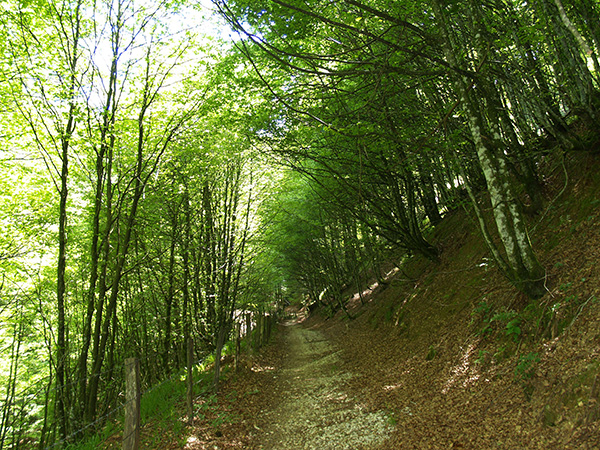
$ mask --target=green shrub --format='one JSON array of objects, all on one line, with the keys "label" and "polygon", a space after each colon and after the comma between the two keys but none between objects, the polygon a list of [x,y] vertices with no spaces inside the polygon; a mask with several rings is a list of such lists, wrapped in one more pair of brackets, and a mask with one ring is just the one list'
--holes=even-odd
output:
[{"label": "green shrub", "polygon": [[177,401],[185,396],[186,389],[184,383],[176,376],[150,389],[142,395],[140,411],[142,423],[146,423],[150,418],[156,418],[163,421],[169,420],[175,412],[174,408]]},{"label": "green shrub", "polygon": [[526,355],[521,356],[517,365],[515,369],[515,376],[519,379],[523,381],[527,381],[531,379],[535,373],[535,369],[537,365],[540,361],[539,354],[535,352],[531,352]]},{"label": "green shrub", "polygon": [[505,333],[507,337],[512,338],[516,342],[518,341],[522,333],[520,326],[521,322],[521,318],[517,316],[511,320],[506,324]]},{"label": "green shrub", "polygon": [[432,345],[429,346],[428,352],[426,356],[426,360],[429,361],[434,359],[437,354],[437,352],[436,348]]}]

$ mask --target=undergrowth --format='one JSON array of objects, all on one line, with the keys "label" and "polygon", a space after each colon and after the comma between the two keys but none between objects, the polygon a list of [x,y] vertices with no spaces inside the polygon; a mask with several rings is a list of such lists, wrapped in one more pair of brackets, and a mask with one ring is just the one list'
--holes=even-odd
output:
[{"label": "undergrowth", "polygon": [[[143,434],[144,444],[149,448],[162,448],[165,444],[165,439],[177,439],[183,436],[181,432],[185,425],[185,402],[187,390],[186,379],[186,369],[182,368],[169,378],[149,388],[141,395],[140,412],[142,428],[147,424],[151,427],[144,427],[151,432]],[[235,417],[230,414],[217,410],[217,397],[212,391],[214,355],[210,354],[193,368],[194,398],[194,417],[202,420],[206,417],[211,416],[210,422],[213,428],[217,428],[223,424],[234,421]],[[77,442],[66,446],[67,450],[95,450],[101,448],[121,448],[121,437],[124,421],[123,412],[117,416],[104,423],[101,429]],[[235,350],[235,343],[229,342],[224,345],[223,356],[231,355]],[[225,377],[230,369],[226,365],[221,372]],[[246,343],[242,340],[242,348],[247,347]]]}]

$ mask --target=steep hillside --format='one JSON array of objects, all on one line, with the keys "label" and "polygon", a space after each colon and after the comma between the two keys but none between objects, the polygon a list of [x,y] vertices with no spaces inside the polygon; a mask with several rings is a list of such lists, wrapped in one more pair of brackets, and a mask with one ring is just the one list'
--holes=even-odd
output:
[{"label": "steep hillside", "polygon": [[[348,293],[348,307],[355,319],[349,321],[342,312],[329,320],[318,311],[298,325],[328,338],[327,347],[336,348],[335,364],[329,369],[336,373],[337,389],[368,413],[383,413],[394,429],[387,441],[363,448],[393,449],[462,448],[474,449],[493,448],[511,449],[522,448],[600,448],[600,274],[598,258],[600,251],[600,178],[598,154],[572,154],[563,165],[557,162],[545,181],[549,203],[545,214],[531,218],[532,239],[547,270],[547,295],[533,303],[514,289],[490,263],[475,224],[461,209],[447,216],[432,238],[446,244],[438,265],[413,256],[390,274],[387,284],[366,292],[364,305],[356,294]],[[214,427],[208,418],[194,430],[203,437],[185,448],[266,448],[273,439],[264,429],[277,429],[278,411],[294,390],[282,393],[280,378],[291,380],[288,342],[289,327],[282,326],[273,346],[247,359],[245,367],[226,383],[220,397],[219,407],[237,418]],[[302,415],[307,430],[312,429],[310,415]],[[322,404],[314,410],[314,423],[318,423]]]},{"label": "steep hillside", "polygon": [[597,156],[586,154],[573,157],[566,168],[567,180],[559,164],[546,181],[552,201],[546,214],[532,219],[532,239],[547,270],[547,293],[540,301],[532,302],[512,288],[488,262],[485,249],[473,223],[460,210],[450,215],[435,233],[452,244],[444,249],[440,264],[432,265],[416,258],[407,262],[391,279],[388,286],[379,288],[366,306],[354,305],[355,321],[347,322],[340,316],[329,322],[308,321],[326,332],[330,339],[346,349],[347,365],[362,374],[353,380],[349,389],[363,392],[375,408],[392,412],[398,433],[387,448],[600,448],[598,392],[600,387],[600,276],[598,257],[600,250],[600,178]]}]

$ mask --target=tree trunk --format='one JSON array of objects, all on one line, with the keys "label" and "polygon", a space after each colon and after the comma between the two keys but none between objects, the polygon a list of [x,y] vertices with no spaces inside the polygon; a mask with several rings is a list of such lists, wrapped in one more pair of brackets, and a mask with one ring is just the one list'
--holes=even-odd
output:
[{"label": "tree trunk", "polygon": [[57,409],[56,413],[59,426],[59,431],[61,439],[66,439],[67,435],[67,425],[68,419],[66,407],[67,403],[65,396],[67,355],[65,329],[66,322],[65,311],[65,303],[66,283],[65,279],[66,271],[67,224],[67,205],[68,189],[67,185],[68,171],[68,153],[69,141],[63,141],[61,158],[62,162],[60,195],[59,214],[59,221],[57,279],[57,308],[58,322],[57,337],[56,358],[57,370],[56,368],[57,392]]},{"label": "tree trunk", "polygon": [[216,316],[215,305],[216,288],[215,287],[215,277],[217,262],[217,252],[215,235],[215,228],[212,210],[212,194],[207,179],[203,187],[203,215],[202,222],[204,230],[203,234],[205,249],[203,257],[204,259],[204,287],[206,307],[207,323],[207,333],[211,336],[216,336],[215,329]]},{"label": "tree trunk", "polygon": [[419,168],[420,187],[419,191],[422,204],[426,215],[431,225],[434,226],[438,225],[442,220],[439,210],[438,204],[436,200],[436,195],[432,175],[427,174],[423,168]]},{"label": "tree trunk", "polygon": [[172,212],[171,225],[171,233],[172,231],[169,255],[168,278],[167,284],[168,284],[167,294],[165,300],[166,307],[165,320],[165,332],[163,344],[163,369],[165,374],[169,374],[169,367],[171,362],[169,356],[172,344],[171,340],[172,322],[172,312],[174,300],[174,296],[175,288],[174,284],[175,278],[175,254],[178,229],[178,207]]},{"label": "tree trunk", "polygon": [[220,376],[221,366],[221,361],[222,351],[225,341],[227,332],[225,324],[221,324],[218,331],[215,348],[214,374],[213,375],[213,389],[214,393],[218,393],[219,387]]},{"label": "tree trunk", "polygon": [[[545,293],[544,284],[545,271],[535,256],[528,237],[524,219],[514,196],[508,175],[500,134],[497,123],[491,123],[489,133],[478,106],[482,103],[473,99],[473,95],[469,88],[468,81],[464,76],[455,74],[455,88],[459,96],[467,117],[469,128],[476,148],[478,160],[486,181],[497,231],[505,252],[507,262],[505,274],[517,288],[533,298],[539,298]],[[448,61],[452,67],[460,67],[452,46],[445,9],[438,0],[433,0],[432,5],[440,28],[444,34],[444,52]],[[502,263],[498,261],[501,268]]]},{"label": "tree trunk", "polygon": [[[87,363],[89,350],[92,340],[92,323],[94,312],[96,308],[96,290],[98,285],[101,251],[104,247],[104,260],[107,265],[110,234],[112,223],[111,203],[112,199],[112,159],[115,142],[114,127],[117,105],[117,90],[118,60],[120,50],[119,27],[113,30],[113,52],[105,104],[100,127],[100,140],[99,147],[96,152],[96,178],[94,202],[94,211],[92,219],[92,240],[90,246],[90,271],[87,298],[87,308],[82,335],[82,345],[78,362],[79,394],[79,417],[84,418],[85,405],[87,396]],[[101,239],[101,217],[104,202],[105,202],[106,216],[105,228]],[[102,309],[99,305],[98,310],[99,319],[101,317]],[[103,271],[105,276],[106,265]],[[99,331],[99,325],[95,330]]]}]

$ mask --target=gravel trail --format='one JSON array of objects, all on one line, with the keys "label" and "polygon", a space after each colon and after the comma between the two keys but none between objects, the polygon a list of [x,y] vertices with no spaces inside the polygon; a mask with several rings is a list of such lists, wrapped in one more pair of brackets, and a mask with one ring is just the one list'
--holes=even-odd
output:
[{"label": "gravel trail", "polygon": [[260,448],[267,450],[290,450],[301,449],[308,450],[375,449],[384,442],[393,428],[384,412],[368,412],[359,401],[341,389],[340,385],[354,375],[338,370],[340,350],[336,348],[318,331],[305,328],[299,325],[286,327],[283,338],[286,354],[282,369],[274,373],[272,390],[276,407],[269,411],[264,411],[262,416],[263,430]]}]

